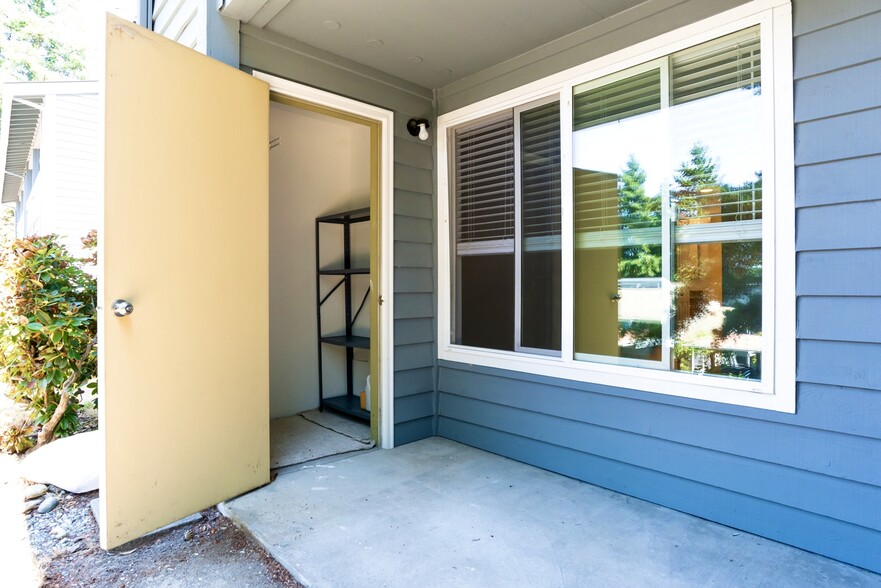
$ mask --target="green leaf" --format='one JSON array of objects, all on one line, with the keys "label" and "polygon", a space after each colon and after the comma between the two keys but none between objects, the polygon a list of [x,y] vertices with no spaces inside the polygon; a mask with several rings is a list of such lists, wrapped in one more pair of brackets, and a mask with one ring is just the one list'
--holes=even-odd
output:
[{"label": "green leaf", "polygon": [[38,322],[31,322],[26,325],[26,328],[31,331],[41,331],[44,325]]}]

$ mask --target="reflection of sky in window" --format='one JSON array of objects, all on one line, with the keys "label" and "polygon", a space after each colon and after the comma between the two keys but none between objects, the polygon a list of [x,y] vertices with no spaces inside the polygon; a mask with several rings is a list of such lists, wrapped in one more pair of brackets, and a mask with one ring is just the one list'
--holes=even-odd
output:
[{"label": "reflection of sky in window", "polygon": [[[690,150],[698,140],[709,149],[709,154],[716,162],[720,181],[733,185],[738,185],[755,179],[755,172],[761,171],[763,157],[762,142],[756,138],[762,133],[760,96],[753,95],[752,90],[737,90],[723,93],[670,108],[574,132],[573,141],[573,159],[575,168],[619,174],[624,170],[629,157],[632,153],[647,175],[646,195],[656,196],[663,185],[672,183],[675,170],[690,159]],[[669,137],[666,129],[668,124],[673,131]]]}]

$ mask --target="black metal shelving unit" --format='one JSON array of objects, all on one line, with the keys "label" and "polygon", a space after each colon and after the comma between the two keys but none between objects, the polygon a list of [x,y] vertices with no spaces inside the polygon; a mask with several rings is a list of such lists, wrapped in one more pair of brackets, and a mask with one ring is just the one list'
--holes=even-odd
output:
[{"label": "black metal shelving unit", "polygon": [[[363,208],[318,217],[315,221],[316,287],[318,342],[318,370],[319,404],[320,411],[326,408],[366,421],[370,421],[370,413],[360,408],[360,396],[355,394],[353,375],[354,349],[370,349],[370,337],[354,336],[353,326],[364,307],[370,293],[369,286],[357,309],[353,313],[352,300],[352,281],[354,276],[370,274],[370,267],[351,267],[351,225],[370,221],[370,208]],[[346,394],[337,396],[325,397],[323,375],[323,345],[344,346],[346,355]],[[321,245],[320,228],[322,224],[342,225],[343,239],[343,268],[320,268],[320,251]],[[344,298],[345,316],[345,334],[324,335],[322,329],[322,305],[342,288]],[[332,287],[328,293],[322,296],[322,277],[339,277],[339,281]]]}]

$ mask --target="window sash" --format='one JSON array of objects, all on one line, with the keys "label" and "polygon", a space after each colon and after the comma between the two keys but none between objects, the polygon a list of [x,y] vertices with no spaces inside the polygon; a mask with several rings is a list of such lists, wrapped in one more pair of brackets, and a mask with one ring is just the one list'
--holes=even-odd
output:
[{"label": "window sash", "polygon": [[465,244],[483,241],[496,241],[514,238],[514,184],[513,180],[514,158],[513,117],[505,115],[455,130],[455,158],[454,162],[455,188],[454,208],[457,248]]},{"label": "window sash", "polygon": [[[792,68],[791,30],[792,24],[791,6],[787,0],[754,0],[717,15],[469,105],[439,116],[438,167],[438,216],[440,227],[453,227],[452,209],[451,158],[452,137],[445,132],[552,92],[571,97],[573,87],[704,42],[757,24],[761,25],[762,73],[767,82],[762,89],[762,112],[767,124],[756,138],[767,150],[764,157],[763,266],[763,315],[770,324],[765,332],[768,339],[762,382],[707,379],[674,372],[653,372],[608,364],[574,361],[569,324],[572,314],[571,275],[563,280],[563,357],[555,358],[466,347],[451,343],[452,299],[442,295],[438,310],[438,349],[439,359],[616,387],[788,412],[794,412],[795,320],[792,302],[794,295],[794,194],[791,72]],[[454,231],[439,231],[439,291],[452,292],[455,271],[449,256],[455,254]],[[572,266],[574,211],[563,197],[563,226],[570,227],[560,235],[564,269]],[[570,138],[572,131],[571,104],[564,100],[561,135]],[[571,169],[572,145],[564,138],[562,157],[564,170]],[[563,195],[572,194],[572,174],[562,174]]]},{"label": "window sash", "polygon": [[[560,251],[562,242],[561,144],[562,140],[560,120],[562,110],[559,95],[553,95],[514,108],[515,158],[515,243],[515,264],[514,351],[542,355],[559,356],[561,351],[557,349],[542,349],[524,344],[524,253]],[[526,160],[540,165],[524,165]]]}]

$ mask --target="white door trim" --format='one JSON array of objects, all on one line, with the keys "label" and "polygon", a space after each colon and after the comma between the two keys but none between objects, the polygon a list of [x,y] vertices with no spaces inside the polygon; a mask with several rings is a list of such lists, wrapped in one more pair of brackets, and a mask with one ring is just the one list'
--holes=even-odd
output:
[{"label": "white door trim", "polygon": [[254,70],[253,76],[270,84],[270,90],[300,100],[380,123],[381,150],[379,194],[381,221],[381,234],[379,238],[380,276],[381,283],[373,288],[375,296],[381,296],[383,301],[379,308],[380,369],[378,374],[380,395],[380,447],[385,448],[394,448],[394,377],[393,310],[394,306],[393,287],[393,219],[393,182],[394,164],[393,151],[394,115],[391,111]]}]

